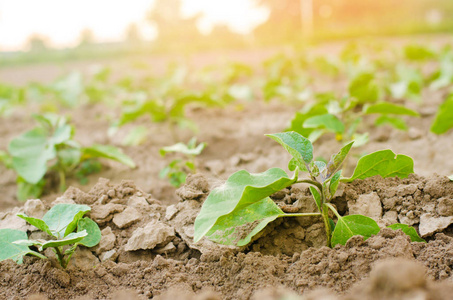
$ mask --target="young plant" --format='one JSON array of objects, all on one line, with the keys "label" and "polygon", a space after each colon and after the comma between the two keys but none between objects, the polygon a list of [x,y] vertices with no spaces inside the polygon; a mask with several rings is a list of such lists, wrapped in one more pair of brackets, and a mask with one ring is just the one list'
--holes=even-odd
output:
[{"label": "young plant", "polygon": [[[360,215],[341,216],[331,203],[340,182],[351,182],[356,179],[363,179],[374,176],[379,175],[385,178],[397,176],[403,179],[413,172],[413,162],[410,157],[403,155],[396,155],[390,150],[384,150],[375,152],[362,157],[359,161],[351,177],[345,178],[341,176],[341,166],[352,146],[353,141],[343,147],[339,152],[332,156],[328,163],[313,160],[313,148],[311,142],[306,138],[295,132],[286,132],[267,135],[283,146],[293,156],[287,167],[295,173],[290,178],[284,170],[277,168],[272,168],[262,173],[252,174],[244,170],[239,171],[230,176],[225,184],[211,191],[195,221],[194,241],[197,242],[204,236],[216,242],[228,245],[245,246],[269,223],[280,217],[321,217],[324,224],[328,246],[333,247],[337,244],[345,244],[348,239],[355,235],[361,235],[367,238],[379,232],[380,228],[374,220],[368,217]],[[292,213],[285,213],[268,197],[274,193],[292,185],[296,183],[306,183],[311,185],[309,188],[317,207],[318,212]],[[404,224],[399,224],[389,228],[398,227],[411,236],[413,241],[421,241],[420,237]],[[329,218],[329,210],[333,212],[337,220],[335,225],[333,220]],[[299,178],[300,171],[308,173],[308,178]]]},{"label": "young plant", "polygon": [[453,128],[453,94],[450,94],[447,98],[444,103],[441,104],[431,127],[431,131],[436,134],[443,134],[445,133],[452,128]]},{"label": "young plant", "polygon": [[89,206],[72,204],[57,204],[50,209],[41,219],[30,217],[24,214],[18,214],[18,216],[48,235],[50,239],[29,240],[26,233],[20,230],[6,229],[0,229],[0,260],[12,259],[18,263],[22,263],[24,255],[30,254],[45,259],[48,257],[28,248],[34,245],[41,252],[50,247],[56,255],[58,261],[63,268],[66,268],[78,245],[82,245],[88,247],[95,247],[100,241],[101,237],[101,233],[97,224],[88,217],[82,218],[86,213],[91,210]]},{"label": "young plant", "polygon": [[74,133],[74,127],[68,124],[64,117],[51,114],[33,116],[40,124],[33,129],[24,133],[10,142],[8,146],[8,153],[0,151],[0,161],[3,161],[6,166],[16,171],[18,187],[17,196],[19,200],[25,200],[29,197],[38,197],[42,194],[46,181],[45,175],[54,172],[58,174],[59,178],[60,190],[64,190],[66,186],[66,177],[75,173],[80,179],[87,175],[87,171],[96,170],[97,163],[98,158],[104,158],[114,160],[122,163],[134,169],[135,164],[131,158],[123,153],[120,149],[109,145],[93,145],[89,147],[82,147],[73,139]]},{"label": "young plant", "polygon": [[359,133],[357,128],[363,128],[362,121],[366,116],[371,114],[379,116],[375,120],[375,126],[389,125],[396,129],[405,131],[409,129],[404,120],[399,117],[403,115],[417,117],[419,116],[418,112],[401,105],[379,100],[381,93],[372,74],[364,73],[359,75],[350,83],[349,92],[346,96],[338,100],[336,96],[330,93],[318,94],[314,102],[306,105],[303,109],[295,114],[290,126],[287,130],[294,131],[308,137],[310,141],[314,142],[323,135],[327,133],[335,133],[337,140],[347,143],[354,140],[354,147],[360,147],[368,142],[368,132]]},{"label": "young plant", "polygon": [[182,143],[178,143],[172,146],[164,147],[160,149],[160,153],[163,157],[168,153],[172,152],[181,154],[186,158],[182,159],[176,159],[172,161],[163,169],[161,171],[159,175],[160,178],[167,178],[172,186],[178,187],[185,183],[187,175],[190,173],[194,174],[196,171],[196,166],[195,157],[201,154],[207,143],[201,143],[196,146],[196,138],[194,137],[186,144]]}]

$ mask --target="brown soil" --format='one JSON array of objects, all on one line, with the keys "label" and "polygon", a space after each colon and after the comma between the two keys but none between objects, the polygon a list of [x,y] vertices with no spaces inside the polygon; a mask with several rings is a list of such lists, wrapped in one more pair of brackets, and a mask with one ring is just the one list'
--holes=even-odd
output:
[{"label": "brown soil", "polygon": [[[424,295],[425,299],[448,299],[453,287],[450,283],[452,272],[453,236],[449,228],[427,235],[428,243],[411,243],[409,238],[401,232],[387,229],[365,241],[359,236],[351,238],[344,247],[339,245],[332,249],[321,245],[323,231],[309,228],[320,225],[293,219],[272,223],[267,234],[244,249],[229,248],[203,240],[197,245],[192,242],[193,222],[209,189],[207,180],[201,175],[190,178],[189,184],[179,190],[181,202],[167,207],[126,180],[115,186],[107,180],[100,180],[88,194],[72,187],[55,202],[87,204],[92,207],[91,217],[100,225],[104,236],[99,247],[92,249],[78,249],[67,271],[59,268],[53,258],[48,261],[28,257],[22,266],[10,261],[0,263],[0,299],[17,299],[36,294],[52,299],[130,299],[147,299],[151,297],[158,299],[238,299],[257,299],[263,295],[270,299],[276,299],[283,294],[305,295],[310,300],[320,294],[331,299],[391,299],[414,299],[415,295]],[[413,176],[405,180],[373,178],[346,185],[334,202],[347,211],[349,206],[361,196],[375,191],[382,200],[383,216],[388,211],[399,211],[398,219],[403,222],[403,206],[414,200],[415,210],[422,213],[428,209],[441,210],[439,199],[452,198],[453,184],[444,177],[436,176],[428,178]],[[301,202],[308,201],[305,188],[292,188],[281,199],[291,199]],[[127,250],[137,230],[147,228],[146,234],[156,241],[137,242],[133,250]],[[397,198],[395,207],[387,208],[385,202],[393,197]],[[122,297],[117,291],[125,292]]]}]

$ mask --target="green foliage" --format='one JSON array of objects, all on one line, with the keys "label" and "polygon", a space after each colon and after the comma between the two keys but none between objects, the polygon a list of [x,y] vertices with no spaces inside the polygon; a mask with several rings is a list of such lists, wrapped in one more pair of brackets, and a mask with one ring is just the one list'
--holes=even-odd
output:
[{"label": "green foliage", "polygon": [[4,260],[11,259],[20,264],[23,262],[23,256],[30,254],[42,258],[47,258],[36,251],[30,250],[28,246],[18,245],[13,242],[24,239],[27,239],[27,233],[22,231],[11,229],[0,229],[0,261]]},{"label": "green foliage", "polygon": [[405,234],[409,236],[412,242],[426,242],[425,240],[420,237],[414,228],[405,224],[401,224],[397,223],[398,224],[394,224],[387,227],[388,228],[395,230],[401,229]]},{"label": "green foliage", "polygon": [[115,147],[107,145],[93,145],[89,147],[83,147],[73,140],[74,132],[74,127],[68,124],[65,118],[57,115],[49,114],[34,116],[38,123],[38,126],[13,139],[8,146],[8,154],[2,152],[1,161],[8,167],[16,171],[18,188],[17,197],[20,200],[25,200],[29,197],[39,197],[42,193],[46,180],[45,176],[53,171],[59,174],[60,184],[60,188],[62,191],[65,187],[66,176],[74,174],[81,180],[92,171],[97,170],[92,168],[93,162],[90,166],[87,162],[92,162],[100,158],[104,158],[117,161],[133,168],[135,165],[131,158],[126,155],[119,149]]},{"label": "green foliage", "polygon": [[[194,241],[198,242],[204,236],[216,242],[229,245],[245,246],[258,237],[267,224],[278,218],[293,216],[301,217],[316,216],[320,217],[324,221],[328,247],[338,244],[345,244],[348,239],[355,235],[361,235],[365,238],[378,233],[380,229],[375,221],[367,217],[359,215],[340,216],[334,207],[330,203],[334,196],[340,181],[351,181],[358,178],[362,179],[377,175],[384,177],[395,176],[404,177],[413,172],[413,163],[411,158],[403,155],[395,156],[391,150],[378,151],[362,158],[358,163],[356,170],[351,178],[341,178],[341,166],[352,146],[353,142],[346,145],[327,162],[313,160],[313,147],[309,140],[295,132],[286,132],[267,135],[283,146],[293,157],[289,164],[289,169],[296,171],[291,178],[284,170],[277,168],[272,168],[262,173],[252,174],[244,170],[239,171],[231,175],[223,185],[211,191],[195,221],[194,230]],[[295,183],[310,183],[310,190],[319,212],[295,213],[284,213],[268,196]],[[328,213],[330,209],[337,217],[336,224],[330,219]],[[305,179],[299,179],[299,172],[308,172],[309,178]],[[403,231],[407,233],[412,237],[413,232],[403,227]]]},{"label": "green foliage", "polygon": [[380,98],[381,92],[377,83],[374,75],[370,73],[360,73],[354,78],[352,80],[349,85],[349,93],[350,97],[355,98],[357,102],[361,104],[366,103],[372,103],[378,101]]},{"label": "green foliage", "polygon": [[351,182],[356,179],[363,179],[378,175],[382,176],[383,178],[394,177],[406,178],[409,174],[413,173],[413,160],[408,156],[395,154],[390,150],[381,150],[361,157],[351,177],[342,179],[343,182]]},{"label": "green foliage", "polygon": [[101,233],[97,224],[89,218],[83,217],[87,212],[91,210],[89,206],[72,204],[56,204],[40,219],[29,217],[24,214],[18,214],[18,216],[45,233],[51,238],[48,240],[29,240],[26,233],[21,231],[6,229],[0,230],[0,260],[12,258],[20,264],[24,255],[31,254],[45,259],[46,257],[37,252],[30,250],[28,246],[36,246],[40,252],[50,247],[55,253],[60,264],[65,269],[78,245],[83,245],[87,247],[94,247],[101,241]]},{"label": "green foliage", "polygon": [[406,59],[416,61],[421,61],[433,58],[435,57],[435,55],[434,51],[433,51],[427,47],[420,45],[413,44],[409,44],[404,47],[404,54]]},{"label": "green foliage", "polygon": [[431,127],[431,131],[436,134],[442,134],[453,128],[453,94],[450,94],[445,101],[439,108],[435,118]]},{"label": "green foliage", "polygon": [[196,173],[196,166],[195,157],[201,154],[205,147],[206,147],[206,143],[201,143],[197,145],[197,141],[194,136],[187,144],[182,143],[178,143],[171,146],[160,148],[160,153],[163,157],[168,153],[177,153],[185,158],[181,159],[177,159],[173,160],[164,168],[160,171],[159,176],[161,178],[167,178],[172,186],[178,187],[185,183],[187,175],[190,173]]},{"label": "green foliage", "polygon": [[373,235],[376,235],[380,230],[380,229],[376,222],[372,219],[368,217],[360,215],[350,215],[342,217],[338,216],[338,220],[336,224],[335,228],[332,234],[331,245],[333,247],[338,244],[345,245],[346,243],[352,236],[359,235],[363,236],[365,240],[366,239]]}]

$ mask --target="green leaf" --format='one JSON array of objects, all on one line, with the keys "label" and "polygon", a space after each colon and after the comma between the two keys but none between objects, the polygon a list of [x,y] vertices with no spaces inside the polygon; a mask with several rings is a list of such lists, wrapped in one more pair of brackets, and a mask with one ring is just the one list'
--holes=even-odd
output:
[{"label": "green leaf", "polygon": [[296,159],[299,165],[303,165],[308,164],[312,161],[313,157],[313,147],[310,141],[306,138],[296,132],[285,132],[283,133],[269,134],[265,135],[273,139],[279,143],[289,152],[291,156]]},{"label": "green leaf", "polygon": [[289,128],[284,131],[294,131],[302,135],[302,136],[309,137],[310,135],[313,131],[313,129],[309,128],[304,128],[303,125],[305,121],[309,118],[313,116],[320,115],[328,113],[328,112],[327,108],[323,105],[317,105],[310,107],[305,111],[301,112],[297,112],[292,120]]},{"label": "green leaf", "polygon": [[[11,141],[8,146],[8,151],[13,157],[17,157],[26,158],[32,156],[38,156],[40,153],[45,152],[47,145],[47,132],[42,128],[36,128],[26,132]],[[49,155],[50,159],[53,156]]]},{"label": "green leaf", "polygon": [[55,149],[47,144],[47,135],[45,130],[41,128],[36,128],[25,133],[14,139],[9,143],[8,150],[12,157],[12,165],[15,171],[26,181],[30,183],[35,184],[41,180],[47,171],[47,161],[55,158],[56,154]]},{"label": "green leaf", "polygon": [[344,160],[348,154],[351,148],[354,143],[354,141],[352,141],[341,148],[339,152],[333,155],[327,165],[328,174],[327,175],[327,179],[332,174],[336,172],[341,166]]},{"label": "green leaf", "polygon": [[248,244],[254,236],[264,229],[266,225],[274,220],[279,216],[284,214],[270,198],[267,197],[247,206],[236,209],[231,213],[220,217],[215,224],[206,235],[211,240],[226,245],[232,245],[243,246]]},{"label": "green leaf", "polygon": [[187,155],[191,155],[196,156],[200,154],[202,152],[206,145],[206,143],[200,143],[198,146],[194,147],[190,147],[190,146],[183,143],[178,143],[171,146],[161,148],[160,150],[160,154],[164,157],[166,153],[173,152],[181,153]]},{"label": "green leaf", "polygon": [[89,218],[85,217],[85,218],[80,219],[77,226],[77,232],[84,231],[84,229],[87,233],[87,236],[78,243],[87,247],[93,247],[100,243],[101,237],[101,232],[97,223],[92,220]]},{"label": "green leaf", "polygon": [[312,195],[319,210],[320,212],[321,210],[321,206],[322,202],[320,193],[318,191],[315,187],[311,186],[309,186],[309,189]]},{"label": "green leaf", "polygon": [[65,124],[56,128],[55,127],[55,131],[51,137],[49,143],[53,145],[58,145],[64,143],[72,139],[73,133],[73,127],[67,124]]},{"label": "green leaf", "polygon": [[453,181],[453,174],[447,177],[451,180],[449,181]]},{"label": "green leaf", "polygon": [[420,237],[414,228],[405,224],[396,223],[386,227],[389,228],[393,230],[396,230],[401,229],[405,234],[409,236],[412,242],[422,242],[426,243],[426,241]]},{"label": "green leaf", "polygon": [[411,109],[407,108],[404,106],[395,104],[388,102],[382,102],[376,104],[370,105],[365,109],[364,113],[367,114],[375,114],[373,113],[382,114],[407,115],[412,116],[416,116],[416,117],[420,116],[419,113]]},{"label": "green leaf", "polygon": [[110,145],[103,145],[95,144],[90,147],[82,148],[82,152],[85,159],[94,157],[95,158],[105,158],[117,161],[131,168],[135,168],[137,166],[132,159],[127,155],[123,153],[121,149]]},{"label": "green leaf", "polygon": [[239,219],[234,219],[229,223],[236,222],[242,225],[241,216],[237,212],[244,210],[248,213],[254,213],[247,207],[258,208],[254,204],[261,201],[276,192],[292,184],[297,181],[297,173],[293,178],[289,178],[284,170],[277,168],[272,168],[263,173],[251,174],[244,170],[238,171],[230,176],[224,185],[212,190],[202,207],[200,212],[195,221],[195,228],[194,241],[197,242],[204,236],[210,232],[212,234],[211,229],[215,226],[221,226],[221,218],[226,219],[228,215],[232,214],[240,217]]},{"label": "green leaf", "polygon": [[308,172],[308,170],[305,164],[300,164],[297,159],[293,157],[289,162],[288,165],[288,169],[291,171],[295,171],[298,166],[299,168],[299,170],[305,172],[303,171]]},{"label": "green leaf", "polygon": [[436,134],[442,134],[453,128],[453,94],[450,94],[444,103],[440,106],[433,123],[431,127],[431,131]]},{"label": "green leaf", "polygon": [[20,264],[23,262],[23,256],[30,254],[45,259],[46,257],[36,252],[29,249],[28,246],[23,246],[12,243],[19,240],[23,240],[28,238],[27,234],[23,231],[11,229],[0,229],[0,261],[11,259]]},{"label": "green leaf", "polygon": [[376,222],[372,219],[368,217],[360,215],[348,215],[350,216],[340,217],[337,222],[334,230],[332,236],[331,242],[331,246],[333,247],[338,244],[345,245],[346,243],[352,236],[359,235],[363,236],[365,240],[372,235],[376,235],[380,230],[380,229]]},{"label": "green leaf", "polygon": [[303,127],[308,128],[324,128],[333,132],[338,133],[343,133],[345,129],[345,127],[343,123],[335,116],[331,114],[323,114],[325,115],[320,115],[311,117],[306,120],[303,124]]},{"label": "green leaf", "polygon": [[51,236],[57,237],[51,230],[49,227],[43,220],[31,217],[29,217],[25,214],[17,214],[17,216],[23,219],[33,226],[34,226],[40,230],[50,235]]},{"label": "green leaf", "polygon": [[374,121],[376,126],[381,126],[386,124],[390,125],[395,128],[400,130],[404,131],[408,130],[408,128],[405,121],[403,119],[395,117],[393,117],[385,115],[382,115]]},{"label": "green leaf", "polygon": [[341,174],[342,171],[340,170],[333,175],[330,181],[329,190],[330,194],[332,197],[334,196],[340,182]]},{"label": "green leaf", "polygon": [[351,182],[356,179],[363,179],[377,175],[379,175],[384,178],[393,177],[406,178],[409,174],[413,173],[413,161],[411,157],[403,155],[396,155],[390,150],[382,150],[364,156],[359,160],[353,174],[350,178],[344,178],[340,181],[347,182]]},{"label": "green leaf", "polygon": [[16,196],[19,201],[25,201],[29,199],[35,199],[40,197],[43,191],[45,184],[45,180],[41,179],[38,183],[34,184],[29,183],[19,176],[17,178],[17,189]]},{"label": "green leaf", "polygon": [[354,78],[350,83],[349,88],[349,92],[350,96],[357,99],[359,103],[366,103],[375,102],[379,99],[380,93],[379,88],[375,82],[373,74],[369,73],[361,73]]},{"label": "green leaf", "polygon": [[61,238],[66,236],[75,230],[77,226],[78,221],[82,218],[85,213],[91,210],[90,206],[85,205],[69,204],[56,204],[44,215],[42,220],[47,224],[50,230],[56,238]]},{"label": "green leaf", "polygon": [[41,244],[43,245],[38,249],[41,251],[47,248],[52,247],[60,247],[62,246],[74,244],[79,242],[84,239],[87,235],[86,229],[82,231],[78,232],[74,232],[69,234],[63,238],[62,239],[54,240],[47,241]]}]

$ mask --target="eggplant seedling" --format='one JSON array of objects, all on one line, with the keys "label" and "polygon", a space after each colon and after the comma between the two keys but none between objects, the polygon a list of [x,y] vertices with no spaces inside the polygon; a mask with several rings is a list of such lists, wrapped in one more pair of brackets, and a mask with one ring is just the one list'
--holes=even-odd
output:
[{"label": "eggplant seedling", "polygon": [[201,154],[206,145],[204,142],[197,145],[196,137],[194,137],[186,144],[182,143],[178,143],[171,146],[160,148],[160,153],[163,157],[168,153],[172,152],[181,154],[186,158],[172,160],[165,168],[160,171],[159,176],[161,178],[167,178],[172,186],[178,187],[185,183],[187,175],[196,172],[196,166],[195,157]]},{"label": "eggplant seedling", "polygon": [[[357,179],[363,179],[374,176],[405,178],[413,172],[413,159],[404,155],[396,155],[390,150],[381,150],[362,157],[359,161],[351,177],[345,178],[341,176],[341,166],[354,142],[347,143],[338,153],[333,155],[328,163],[313,160],[313,146],[309,140],[296,132],[286,132],[267,135],[282,145],[292,156],[288,166],[289,170],[294,171],[294,175],[290,178],[285,171],[279,168],[272,168],[262,173],[252,174],[244,170],[239,171],[231,175],[223,185],[211,191],[195,221],[194,241],[197,242],[204,236],[216,242],[228,245],[246,246],[269,223],[281,217],[308,217],[319,216],[323,221],[327,239],[327,245],[333,247],[337,244],[345,244],[348,239],[356,234],[367,238],[378,233],[380,229],[377,223],[371,218],[360,215],[341,216],[331,203],[340,182],[351,182]],[[310,184],[309,188],[317,207],[317,212],[295,213],[285,213],[268,197],[272,194],[296,183],[303,183]],[[423,241],[412,227],[402,224],[394,224],[389,228],[400,229],[410,236],[413,241]],[[337,220],[335,225],[333,220],[329,218],[329,211],[333,212]],[[307,178],[298,178],[301,172],[309,173]]]},{"label": "eggplant seedling", "polygon": [[47,248],[51,248],[56,255],[58,261],[63,268],[66,268],[78,245],[82,245],[88,247],[95,247],[100,241],[101,237],[101,233],[97,224],[88,217],[82,218],[86,213],[92,209],[89,206],[72,204],[57,204],[50,209],[41,219],[30,217],[24,214],[18,214],[18,216],[50,236],[48,240],[43,239],[29,240],[25,232],[19,230],[7,229],[0,229],[0,260],[11,259],[21,264],[23,260],[23,256],[30,254],[41,258],[46,259],[47,257],[38,252],[31,250],[29,246],[36,246],[41,253]]}]

